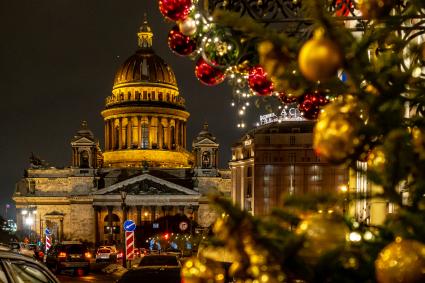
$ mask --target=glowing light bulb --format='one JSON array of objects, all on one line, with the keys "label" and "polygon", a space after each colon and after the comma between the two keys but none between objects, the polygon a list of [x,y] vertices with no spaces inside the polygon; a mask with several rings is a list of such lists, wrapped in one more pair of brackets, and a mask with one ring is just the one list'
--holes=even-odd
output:
[{"label": "glowing light bulb", "polygon": [[360,233],[353,231],[355,232],[351,232],[349,235],[349,240],[353,242],[357,242],[361,241],[361,237],[362,238]]}]

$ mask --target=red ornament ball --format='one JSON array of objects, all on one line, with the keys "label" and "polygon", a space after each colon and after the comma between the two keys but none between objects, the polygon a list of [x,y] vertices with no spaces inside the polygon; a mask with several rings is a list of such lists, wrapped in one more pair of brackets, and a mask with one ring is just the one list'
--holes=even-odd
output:
[{"label": "red ornament ball", "polygon": [[277,93],[277,95],[280,100],[283,104],[291,104],[296,102],[297,100],[297,98],[293,96],[288,96],[285,91],[281,91]]},{"label": "red ornament ball", "polygon": [[168,35],[168,45],[170,49],[174,52],[179,55],[186,56],[191,54],[196,50],[197,46],[196,41],[185,35],[181,33],[178,26],[176,24],[170,31]]},{"label": "red ornament ball", "polygon": [[298,107],[301,112],[302,112],[304,117],[308,119],[317,119],[318,116],[320,112],[320,106],[325,106],[329,101],[326,99],[327,98],[317,91],[316,91],[312,93],[307,93],[303,95],[300,102]]},{"label": "red ornament ball", "polygon": [[211,66],[201,57],[200,57],[196,64],[195,70],[195,74],[198,79],[204,84],[210,86],[216,85],[222,82],[225,78],[225,73],[220,70]]},{"label": "red ornament ball", "polygon": [[190,8],[192,4],[192,0],[160,0],[159,3],[159,7],[160,11],[163,15],[165,17],[173,21],[182,21],[186,19],[190,12]]},{"label": "red ornament ball", "polygon": [[353,0],[336,0],[335,5],[335,12],[336,16],[349,16],[352,10],[353,11],[354,9],[354,4]]},{"label": "red ornament ball", "polygon": [[248,81],[249,86],[253,91],[262,96],[269,95],[273,92],[274,87],[272,81],[267,78],[267,74],[261,66],[255,66],[250,68],[249,72]]}]

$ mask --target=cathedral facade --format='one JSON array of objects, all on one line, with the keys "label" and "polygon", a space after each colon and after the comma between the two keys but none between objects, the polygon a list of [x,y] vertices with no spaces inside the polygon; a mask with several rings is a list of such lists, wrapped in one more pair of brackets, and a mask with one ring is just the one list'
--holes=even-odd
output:
[{"label": "cathedral facade", "polygon": [[218,169],[218,144],[205,123],[202,130],[192,143],[192,152],[187,151],[186,123],[190,113],[186,111],[184,98],[180,95],[173,70],[152,49],[153,32],[145,20],[138,33],[138,50],[122,64],[116,72],[112,93],[106,100],[105,108],[101,113],[104,120],[104,151],[84,121],[71,142],[72,162],[70,167],[61,169],[47,166],[40,160],[33,157],[23,179],[18,182],[13,198],[16,204],[18,230],[31,231],[33,239],[43,239],[46,227],[52,232],[54,241],[71,240],[80,240],[98,244],[121,244],[123,222],[128,219],[134,220],[137,226],[136,236],[142,243],[147,237],[164,232],[174,232],[191,233],[198,228],[208,227],[215,219],[216,215],[209,205],[207,194],[212,193],[230,194],[230,171]]}]

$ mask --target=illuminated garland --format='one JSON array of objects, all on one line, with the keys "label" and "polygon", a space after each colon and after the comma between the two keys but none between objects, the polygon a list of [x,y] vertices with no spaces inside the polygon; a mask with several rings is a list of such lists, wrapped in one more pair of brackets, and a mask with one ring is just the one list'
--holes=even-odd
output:
[{"label": "illuminated garland", "polygon": [[[322,107],[332,98],[317,89],[317,84],[314,89],[306,89],[305,93],[295,95],[291,93],[287,94],[268,74],[264,67],[260,63],[259,54],[263,48],[267,54],[273,54],[273,45],[262,44],[257,50],[258,42],[247,42],[242,39],[243,35],[229,28],[221,26],[214,22],[212,17],[206,17],[200,12],[198,0],[159,0],[159,8],[164,17],[176,23],[168,35],[168,45],[173,52],[180,56],[186,56],[195,61],[195,74],[199,81],[208,86],[215,86],[227,79],[228,83],[233,87],[233,100],[230,105],[236,108],[240,120],[237,125],[238,128],[245,128],[246,124],[243,119],[248,107],[253,104],[249,100],[254,97],[275,97],[280,103],[277,109],[268,109],[273,113],[285,106],[296,104],[301,114],[305,119],[316,119]],[[352,1],[337,1],[338,15],[346,16],[353,8]],[[280,58],[274,58],[261,63],[265,66],[269,66],[274,63],[269,61]],[[331,74],[335,72],[334,68],[330,70]],[[337,61],[334,67],[338,67]]]}]

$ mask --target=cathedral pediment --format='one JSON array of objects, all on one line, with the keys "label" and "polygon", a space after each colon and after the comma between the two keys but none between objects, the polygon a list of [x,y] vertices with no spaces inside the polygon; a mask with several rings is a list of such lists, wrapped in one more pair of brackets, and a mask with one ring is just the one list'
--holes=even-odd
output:
[{"label": "cathedral pediment", "polygon": [[95,142],[94,141],[89,139],[90,138],[84,137],[76,137],[72,140],[71,144],[73,145],[77,144],[82,145],[91,145]]},{"label": "cathedral pediment", "polygon": [[98,195],[119,195],[121,191],[125,191],[129,195],[165,195],[198,195],[197,192],[192,190],[168,181],[148,174],[143,174],[138,176],[122,181],[110,186],[100,190],[99,190],[93,194]]},{"label": "cathedral pediment", "polygon": [[214,141],[208,138],[203,138],[205,139],[200,140],[193,144],[200,145],[213,145],[218,146],[217,142]]}]

